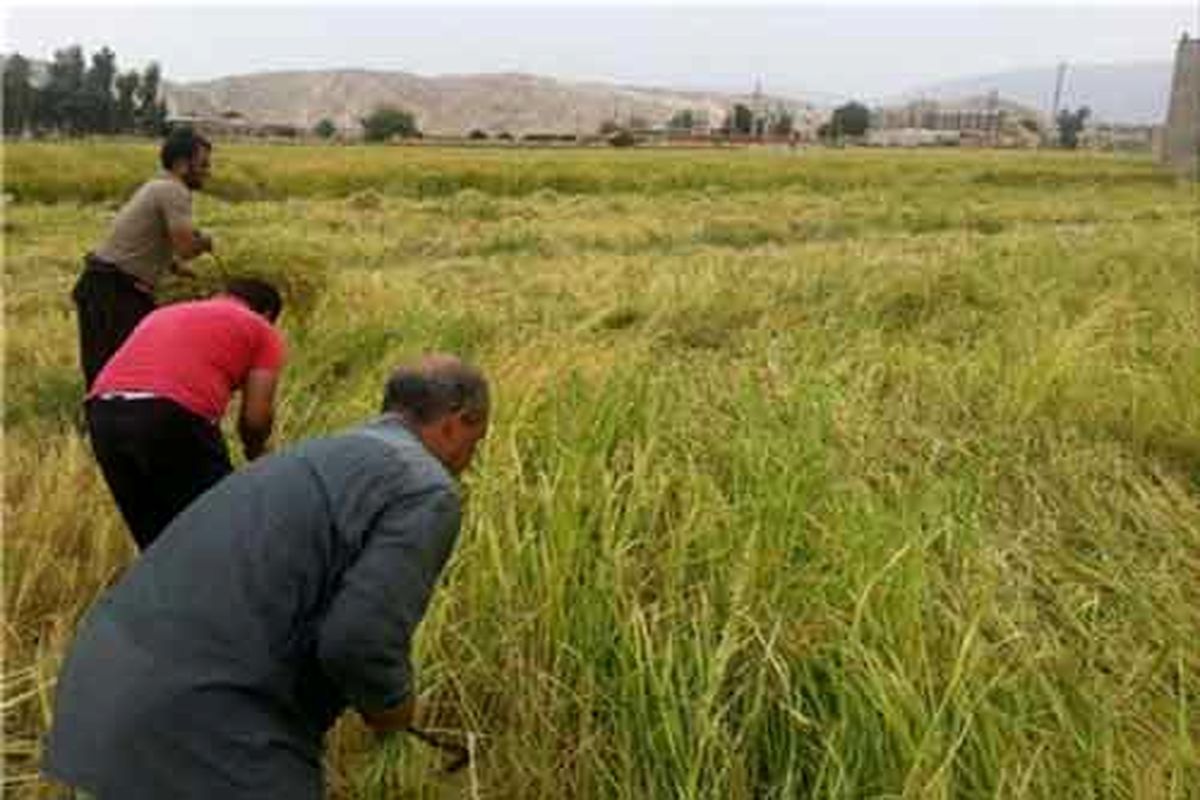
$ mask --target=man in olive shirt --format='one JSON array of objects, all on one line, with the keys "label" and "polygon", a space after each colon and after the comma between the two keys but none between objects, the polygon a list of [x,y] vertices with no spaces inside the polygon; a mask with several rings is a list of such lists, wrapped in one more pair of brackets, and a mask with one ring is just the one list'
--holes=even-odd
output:
[{"label": "man in olive shirt", "polygon": [[212,145],[203,137],[186,128],[172,131],[163,144],[159,156],[164,171],[141,186],[117,214],[106,241],[86,256],[84,270],[72,293],[78,312],[81,364],[89,389],[102,367],[143,317],[153,310],[155,285],[168,270],[190,275],[181,263],[213,249],[212,239],[193,225],[191,191],[201,189],[209,174]]},{"label": "man in olive shirt", "polygon": [[177,516],[81,623],[57,681],[53,725],[46,742],[43,771],[102,800],[318,800],[323,794],[321,756],[324,733],[348,705],[382,734],[409,728],[415,710],[409,645],[460,530],[460,500],[453,478],[467,467],[487,430],[490,400],[483,374],[451,356],[431,356],[395,371],[384,390],[383,415],[358,428],[265,457],[224,479]]}]

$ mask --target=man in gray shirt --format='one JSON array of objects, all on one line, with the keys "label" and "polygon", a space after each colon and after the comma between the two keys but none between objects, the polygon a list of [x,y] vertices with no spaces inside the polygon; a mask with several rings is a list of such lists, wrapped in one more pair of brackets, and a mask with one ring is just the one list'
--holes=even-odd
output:
[{"label": "man in gray shirt", "polygon": [[193,225],[191,192],[202,188],[209,175],[212,145],[207,139],[184,127],[169,134],[160,151],[161,172],[143,185],[119,211],[104,242],[85,257],[83,271],[72,292],[78,315],[81,365],[89,388],[100,370],[141,319],[154,309],[154,290],[160,278],[169,271],[191,274],[181,263],[213,249],[212,239]]},{"label": "man in gray shirt", "polygon": [[384,415],[347,433],[311,441],[258,461],[223,480],[183,511],[87,614],[66,657],[58,680],[53,726],[47,737],[43,768],[47,774],[103,800],[315,800],[323,795],[321,756],[324,733],[349,705],[377,732],[401,731],[411,725],[414,709],[409,645],[460,528],[460,503],[453,477],[467,467],[488,427],[489,403],[487,382],[477,370],[450,356],[430,356],[394,372],[385,388]]}]

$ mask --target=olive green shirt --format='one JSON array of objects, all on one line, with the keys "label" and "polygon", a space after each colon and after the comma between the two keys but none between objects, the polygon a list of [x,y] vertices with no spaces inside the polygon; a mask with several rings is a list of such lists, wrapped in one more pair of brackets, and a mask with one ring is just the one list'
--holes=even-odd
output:
[{"label": "olive green shirt", "polygon": [[184,183],[169,173],[164,171],[142,185],[117,214],[107,239],[94,252],[97,257],[114,265],[151,288],[155,286],[162,275],[173,267],[174,255],[170,235],[171,228],[192,227],[192,205],[191,192]]}]

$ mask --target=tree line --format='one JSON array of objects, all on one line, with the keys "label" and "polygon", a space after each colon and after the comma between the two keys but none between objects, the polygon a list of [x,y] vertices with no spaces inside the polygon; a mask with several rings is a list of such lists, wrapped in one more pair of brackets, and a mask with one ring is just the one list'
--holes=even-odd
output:
[{"label": "tree line", "polygon": [[104,46],[87,59],[81,46],[73,45],[56,51],[43,76],[35,76],[33,62],[18,53],[5,57],[3,69],[3,132],[7,136],[58,134],[68,136],[95,134],[142,134],[156,136],[165,133],[167,112],[165,101],[160,100],[162,74],[158,63],[152,62],[143,70],[119,71],[113,49]]}]

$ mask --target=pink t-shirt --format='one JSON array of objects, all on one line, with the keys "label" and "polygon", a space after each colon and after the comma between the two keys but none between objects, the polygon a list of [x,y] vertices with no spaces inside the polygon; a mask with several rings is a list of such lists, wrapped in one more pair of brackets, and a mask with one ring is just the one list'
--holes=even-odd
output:
[{"label": "pink t-shirt", "polygon": [[283,337],[266,319],[235,298],[218,297],[212,299],[172,304],[157,309],[142,320],[98,375],[88,397],[96,397],[109,392],[146,392],[172,401],[200,416],[215,422],[223,416],[233,391],[240,387],[251,369],[278,371],[287,359]]}]

